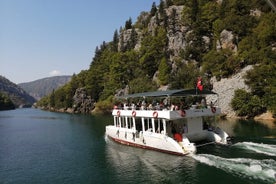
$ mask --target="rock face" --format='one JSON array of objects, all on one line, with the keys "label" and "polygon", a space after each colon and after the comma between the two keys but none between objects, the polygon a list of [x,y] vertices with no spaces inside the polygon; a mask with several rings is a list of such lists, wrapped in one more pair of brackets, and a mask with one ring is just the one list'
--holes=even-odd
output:
[{"label": "rock face", "polygon": [[[238,73],[229,78],[224,78],[217,82],[215,78],[212,78],[211,80],[213,84],[213,91],[217,93],[218,93],[219,97],[217,102],[216,102],[222,109],[222,113],[226,114],[228,118],[229,117],[235,117],[235,113],[232,109],[230,104],[232,99],[234,95],[235,90],[239,89],[243,89],[247,91],[249,91],[249,87],[245,84],[244,79],[244,77],[247,71],[252,69],[253,68],[252,65],[248,65],[248,66],[244,68]],[[206,100],[209,101],[213,101],[215,99],[210,99],[210,98]]]},{"label": "rock face", "polygon": [[[94,102],[91,98],[91,96],[87,95],[87,90],[86,92],[85,88],[78,88],[76,91],[74,96],[73,97],[73,112],[76,113],[91,113],[91,112],[94,108]],[[69,110],[72,111],[72,109]]]},{"label": "rock face", "polygon": [[[182,13],[184,6],[171,6],[166,9],[165,10],[167,18],[168,16],[167,22],[168,26],[166,27],[167,31],[168,45],[166,49],[170,51],[171,51],[170,57],[170,61],[173,61],[174,59],[179,57],[181,50],[182,50],[189,44],[187,40],[187,38],[192,31],[190,30],[188,26],[186,26],[181,23]],[[148,24],[147,28],[151,34],[154,34],[156,28],[161,26],[165,24],[162,20],[160,23],[161,15],[159,14],[152,17],[151,18]],[[123,46],[121,45],[126,46],[129,41],[130,41],[132,32],[132,29],[128,29],[121,32],[120,37],[120,41],[118,45],[118,51]],[[135,50],[139,50],[141,46],[141,41],[143,37],[142,30],[136,27],[135,31],[137,38],[135,46]],[[141,15],[140,19],[147,19],[147,16],[151,16],[147,13],[146,13],[142,15]],[[208,38],[207,38],[208,41],[210,39]]]},{"label": "rock face", "polygon": [[234,44],[234,38],[235,40],[233,33],[231,31],[223,30],[220,34],[220,38],[217,42],[217,50],[226,49],[228,49],[235,53],[237,53],[237,45]]}]

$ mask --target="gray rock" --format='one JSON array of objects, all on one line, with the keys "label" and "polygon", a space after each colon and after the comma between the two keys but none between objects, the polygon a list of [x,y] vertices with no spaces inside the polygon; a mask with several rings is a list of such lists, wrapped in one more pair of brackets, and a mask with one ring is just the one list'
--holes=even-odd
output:
[{"label": "gray rock", "polygon": [[[95,103],[91,96],[87,95],[87,92],[85,88],[78,88],[76,91],[74,96],[73,97],[73,112],[78,113],[91,113],[91,112],[95,107]],[[70,110],[67,111],[71,111],[71,108]]]},{"label": "gray rock", "polygon": [[216,99],[213,97],[206,99],[209,104],[211,101],[217,103],[214,105],[219,105],[222,109],[222,113],[226,114],[228,118],[229,117],[236,117],[235,113],[231,107],[230,103],[234,95],[235,90],[239,89],[243,89],[247,91],[250,91],[249,87],[245,84],[245,80],[244,77],[247,71],[251,70],[253,67],[252,65],[248,65],[248,66],[244,68],[238,73],[228,78],[224,78],[219,81],[216,80],[215,77],[211,78],[211,81],[213,85],[213,91],[217,93],[218,93],[219,97],[217,101],[215,102]]}]

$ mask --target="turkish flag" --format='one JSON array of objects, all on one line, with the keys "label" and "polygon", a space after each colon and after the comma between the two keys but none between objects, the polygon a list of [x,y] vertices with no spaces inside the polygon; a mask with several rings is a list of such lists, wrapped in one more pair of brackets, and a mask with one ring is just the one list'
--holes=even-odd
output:
[{"label": "turkish flag", "polygon": [[203,90],[202,79],[203,78],[199,77],[197,83],[197,87],[201,92]]}]

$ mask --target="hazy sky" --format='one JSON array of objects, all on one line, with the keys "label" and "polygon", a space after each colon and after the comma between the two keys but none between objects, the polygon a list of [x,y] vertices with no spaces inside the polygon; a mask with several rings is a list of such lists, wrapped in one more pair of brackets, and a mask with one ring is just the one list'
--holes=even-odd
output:
[{"label": "hazy sky", "polygon": [[71,75],[74,73],[78,73],[82,70],[88,69],[93,57],[96,46],[100,46],[104,40],[107,42],[112,41],[114,32],[117,28],[119,32],[120,26],[124,27],[126,21],[131,17],[133,24],[142,11],[150,11],[153,2],[159,3],[159,1],[153,0],[0,0],[0,74],[15,83],[27,82],[55,75]]}]

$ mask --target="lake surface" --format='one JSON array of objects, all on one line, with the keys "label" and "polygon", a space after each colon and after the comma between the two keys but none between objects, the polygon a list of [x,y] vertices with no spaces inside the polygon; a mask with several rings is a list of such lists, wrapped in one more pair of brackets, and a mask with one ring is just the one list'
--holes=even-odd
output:
[{"label": "lake surface", "polygon": [[0,184],[28,184],[37,183],[42,184],[57,183],[115,183],[177,183],[192,184],[196,183],[213,184],[217,183],[232,184],[275,183],[276,165],[276,127],[274,123],[268,125],[251,121],[229,121],[217,122],[217,125],[227,131],[233,138],[233,144],[229,146],[211,145],[198,147],[198,151],[196,155],[189,157],[181,157],[117,144],[105,137],[105,126],[113,122],[112,116],[76,115],[43,111],[36,109],[18,109],[9,111],[0,111]]}]

